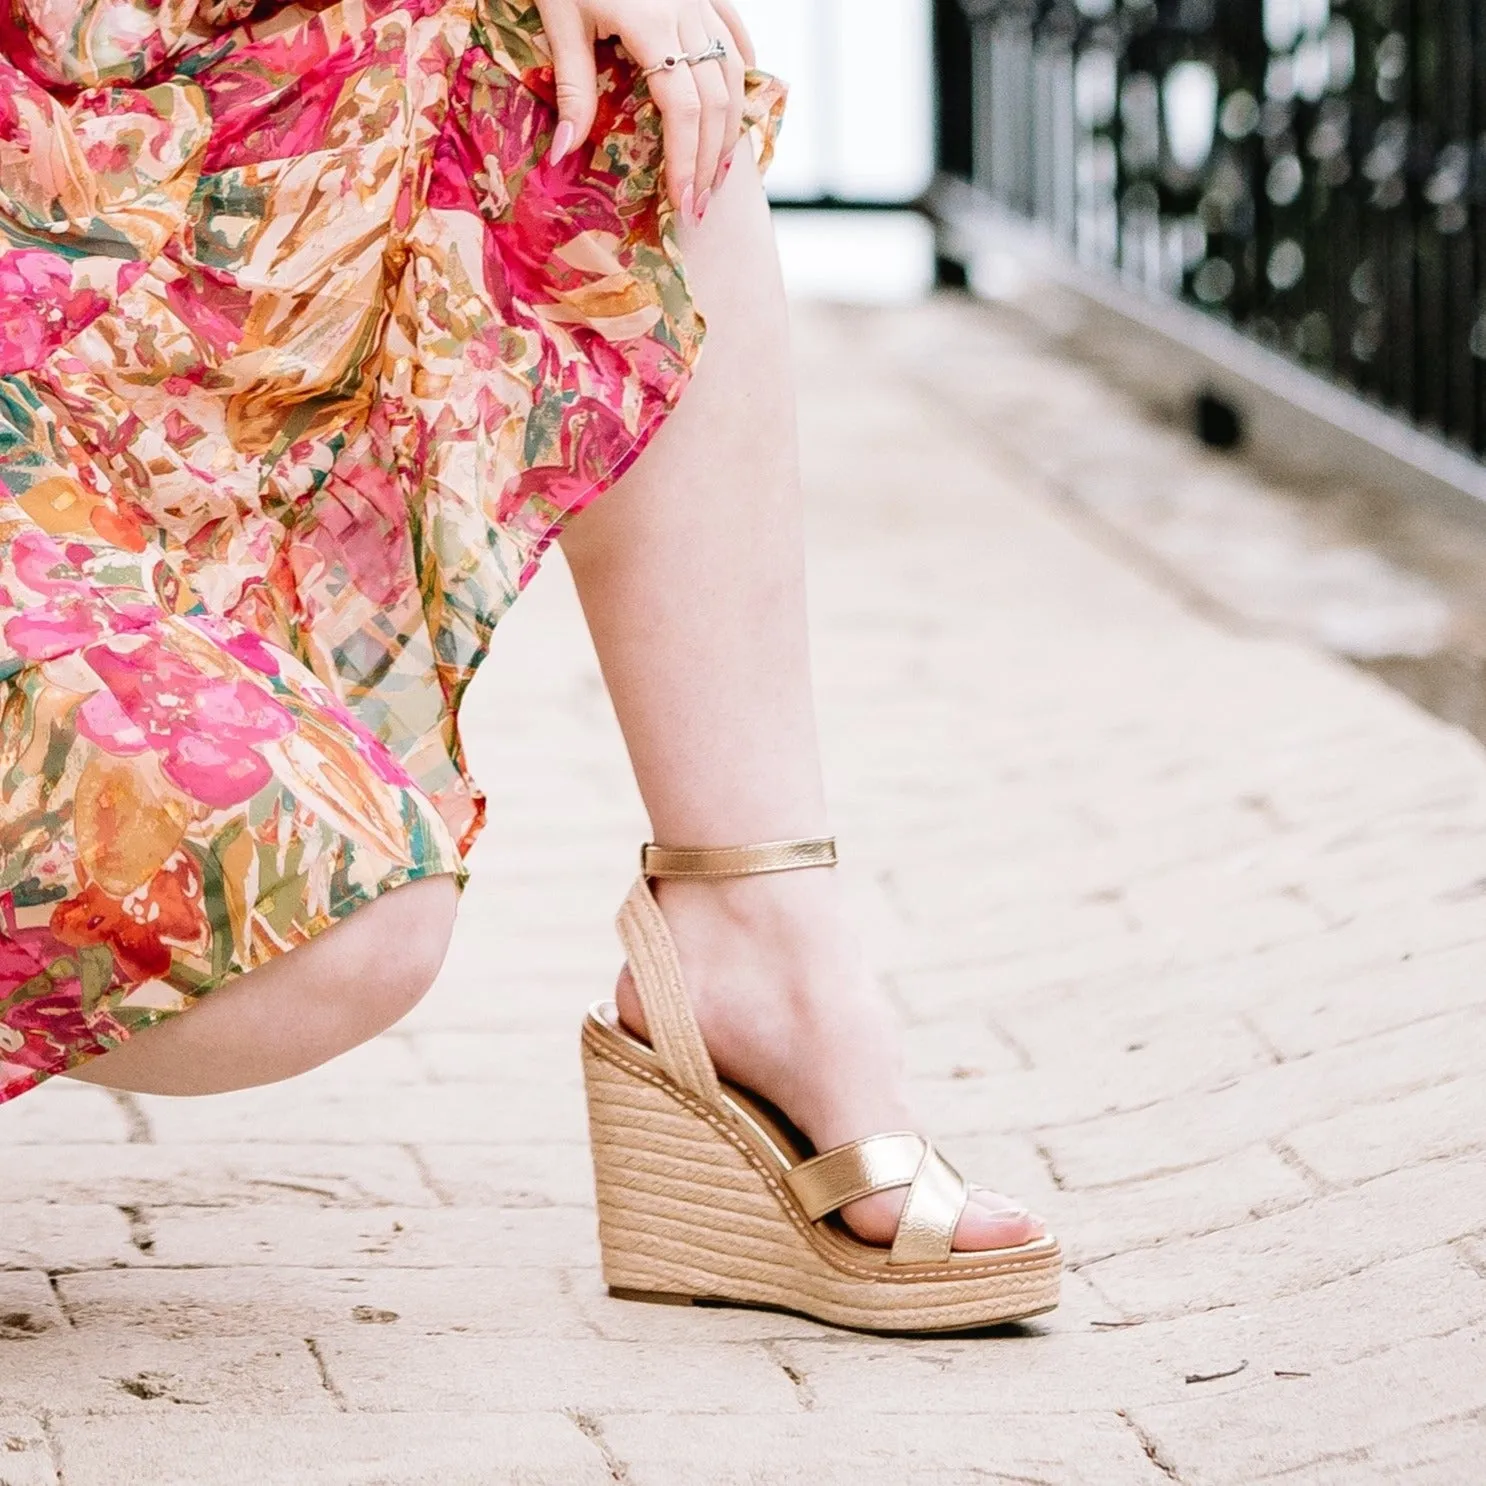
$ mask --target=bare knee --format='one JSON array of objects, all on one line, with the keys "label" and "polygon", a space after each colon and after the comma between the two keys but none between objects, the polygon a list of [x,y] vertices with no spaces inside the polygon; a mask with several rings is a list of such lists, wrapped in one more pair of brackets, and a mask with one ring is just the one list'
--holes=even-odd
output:
[{"label": "bare knee", "polygon": [[445,876],[413,883],[385,894],[304,945],[215,990],[187,1015],[171,1018],[72,1073],[75,1077],[113,1087],[155,1094],[207,1094],[275,1082],[307,1071],[366,1041],[397,1022],[419,1002],[437,976],[450,941],[458,898],[452,877]]},{"label": "bare knee", "polygon": [[346,922],[346,951],[337,967],[336,1006],[348,1044],[363,1041],[396,1024],[419,1003],[437,978],[449,948],[458,901],[453,879],[448,876],[416,881],[385,894]]}]

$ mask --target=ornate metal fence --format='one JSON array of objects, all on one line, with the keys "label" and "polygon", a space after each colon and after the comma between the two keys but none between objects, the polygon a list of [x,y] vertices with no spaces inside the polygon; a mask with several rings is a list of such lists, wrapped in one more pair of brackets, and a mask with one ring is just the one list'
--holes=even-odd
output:
[{"label": "ornate metal fence", "polygon": [[1038,221],[1080,259],[1151,290],[1181,296],[1272,347],[1394,408],[1423,427],[1481,454],[1486,447],[1486,9],[1481,0],[940,0],[937,18],[941,95],[941,167],[972,178],[1002,206]]}]

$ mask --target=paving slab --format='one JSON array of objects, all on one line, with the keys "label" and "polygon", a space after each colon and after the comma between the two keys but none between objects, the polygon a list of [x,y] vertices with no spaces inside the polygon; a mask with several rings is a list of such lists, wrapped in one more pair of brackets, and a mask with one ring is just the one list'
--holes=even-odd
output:
[{"label": "paving slab", "polygon": [[598,1449],[575,1422],[559,1414],[436,1415],[336,1415],[322,1418],[205,1420],[190,1416],[148,1421],[91,1418],[67,1420],[56,1428],[58,1454],[68,1486],[114,1486],[121,1480],[149,1481],[154,1486],[301,1486],[310,1480],[332,1486],[541,1486],[612,1486],[613,1479]]},{"label": "paving slab", "polygon": [[0,1482],[5,1486],[57,1486],[57,1476],[50,1445],[40,1421],[25,1417],[0,1416]]},{"label": "paving slab", "polygon": [[[1253,470],[1199,450],[1009,318],[949,299],[902,311],[799,308],[797,327],[824,746],[847,878],[906,1037],[922,1117],[961,1167],[1027,1197],[1065,1234],[1071,1266],[1062,1310],[1033,1324],[950,1341],[861,1339],[780,1314],[635,1305],[606,1295],[598,1271],[576,1035],[584,1007],[608,993],[618,962],[611,924],[646,826],[572,591],[556,556],[503,626],[466,710],[465,735],[492,812],[441,983],[401,1027],[349,1058],[288,1086],[201,1101],[130,1099],[59,1081],[0,1112],[0,1486],[805,1486],[1030,1482],[1100,1486],[1477,1486],[1486,1438],[1486,750],[1365,672],[1317,648],[1325,623],[1286,628],[1310,576],[1343,573],[1349,614],[1401,592],[1394,570],[1338,557]],[[1272,601],[1252,602],[1264,561],[1278,562]]]}]

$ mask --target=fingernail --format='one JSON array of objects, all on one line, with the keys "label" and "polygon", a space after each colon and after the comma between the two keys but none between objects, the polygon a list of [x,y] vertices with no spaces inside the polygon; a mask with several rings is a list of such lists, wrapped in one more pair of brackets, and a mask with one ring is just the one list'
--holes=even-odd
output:
[{"label": "fingernail", "polygon": [[704,190],[696,202],[696,219],[699,224],[704,217],[713,193],[711,188]]},{"label": "fingernail", "polygon": [[688,185],[683,192],[679,207],[680,214],[685,219],[690,219],[693,215],[694,194],[692,185]]},{"label": "fingernail", "polygon": [[576,130],[569,120],[561,120],[556,129],[549,152],[549,161],[554,164],[560,162],[569,152],[575,142]]}]

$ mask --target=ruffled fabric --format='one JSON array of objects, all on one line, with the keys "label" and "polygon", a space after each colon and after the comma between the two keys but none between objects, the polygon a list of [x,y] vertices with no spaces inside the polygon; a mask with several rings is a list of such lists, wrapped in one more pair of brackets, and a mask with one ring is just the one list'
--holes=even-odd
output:
[{"label": "ruffled fabric", "polygon": [[[617,46],[600,49],[600,117],[589,144],[554,167],[545,158],[555,124],[552,73],[536,8],[503,0],[350,0],[321,7],[111,0],[13,0],[0,37],[0,361],[0,1101],[111,1046],[405,880],[462,869],[484,811],[458,742],[457,708],[495,626],[567,519],[622,474],[681,395],[703,342],[661,187],[660,118],[634,65]],[[762,74],[750,76],[748,126],[766,162],[784,93]]]}]

